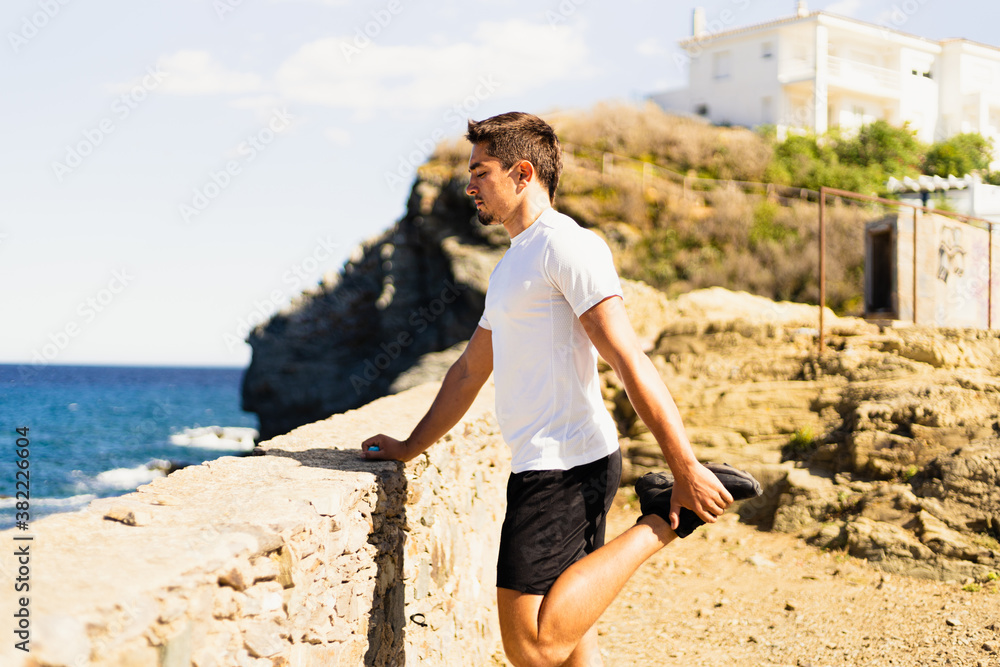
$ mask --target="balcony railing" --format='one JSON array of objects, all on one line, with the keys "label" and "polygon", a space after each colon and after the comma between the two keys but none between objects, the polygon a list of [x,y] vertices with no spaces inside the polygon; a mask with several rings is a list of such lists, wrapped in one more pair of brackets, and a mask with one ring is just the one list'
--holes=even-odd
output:
[{"label": "balcony railing", "polygon": [[[900,88],[900,73],[890,69],[835,56],[828,56],[826,60],[829,83],[838,87],[882,95],[898,95]],[[779,79],[782,83],[789,83],[808,80],[816,76],[815,60],[788,59],[780,64]]]},{"label": "balcony railing", "polygon": [[898,93],[900,89],[900,72],[881,67],[829,55],[827,59],[830,82],[842,87],[865,90],[875,90]]},{"label": "balcony railing", "polygon": [[779,81],[784,84],[810,79],[814,77],[816,69],[814,60],[786,58],[781,61],[779,69]]}]

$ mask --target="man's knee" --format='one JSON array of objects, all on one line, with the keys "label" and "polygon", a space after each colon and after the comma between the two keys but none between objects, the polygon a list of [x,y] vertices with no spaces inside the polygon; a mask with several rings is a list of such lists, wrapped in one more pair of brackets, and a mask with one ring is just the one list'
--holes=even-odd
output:
[{"label": "man's knee", "polygon": [[498,609],[501,633],[504,649],[509,661],[516,667],[555,667],[563,664],[571,655],[575,646],[559,640],[548,633],[540,633],[538,625],[539,612],[542,604],[542,596],[522,593],[498,587]]},{"label": "man's knee", "polygon": [[536,633],[524,627],[518,628],[511,622],[504,623],[502,618],[501,623],[501,632],[504,649],[508,659],[515,667],[556,667],[563,664],[569,657],[574,647],[561,645],[538,637]]},{"label": "man's knee", "polygon": [[558,667],[564,664],[571,654],[574,647],[558,646],[535,641],[520,639],[513,639],[509,640],[505,636],[503,644],[508,659],[514,667]]}]

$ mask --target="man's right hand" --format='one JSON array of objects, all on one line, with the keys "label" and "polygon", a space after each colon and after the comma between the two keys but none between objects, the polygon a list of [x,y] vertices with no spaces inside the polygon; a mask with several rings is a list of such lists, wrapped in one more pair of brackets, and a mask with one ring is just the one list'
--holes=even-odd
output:
[{"label": "man's right hand", "polygon": [[389,460],[406,461],[408,449],[406,442],[398,440],[383,434],[379,434],[369,438],[362,442],[362,449],[361,454],[362,458],[373,460]]},{"label": "man's right hand", "polygon": [[362,443],[361,457],[371,460],[395,460],[406,462],[418,456],[455,426],[467,411],[492,372],[492,332],[478,326],[464,352],[449,369],[430,408],[413,430],[408,438],[402,441],[381,434],[370,437]]}]

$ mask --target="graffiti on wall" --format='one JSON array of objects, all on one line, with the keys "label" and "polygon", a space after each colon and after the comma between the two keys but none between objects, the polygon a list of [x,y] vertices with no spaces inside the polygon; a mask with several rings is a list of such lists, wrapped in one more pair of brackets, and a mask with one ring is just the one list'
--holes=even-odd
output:
[{"label": "graffiti on wall", "polygon": [[938,278],[946,283],[950,275],[961,277],[965,271],[966,250],[963,245],[963,230],[957,226],[942,226],[941,231],[941,241],[938,252],[939,263],[938,272]]}]

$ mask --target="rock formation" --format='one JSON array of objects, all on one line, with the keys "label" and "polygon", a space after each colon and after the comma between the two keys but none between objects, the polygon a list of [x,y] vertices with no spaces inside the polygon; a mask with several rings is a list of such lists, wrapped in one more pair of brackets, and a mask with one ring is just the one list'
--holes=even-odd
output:
[{"label": "rock formation", "polygon": [[394,381],[426,354],[443,351],[470,337],[482,312],[489,274],[508,243],[503,230],[482,228],[461,182],[451,171],[426,168],[412,191],[405,216],[385,233],[357,248],[341,273],[252,331],[248,340],[254,351],[243,382],[243,408],[260,416],[260,439],[268,439],[301,425],[358,407],[391,392]]},{"label": "rock formation", "polygon": [[[948,580],[983,579],[1000,570],[1000,361],[1000,332],[919,328],[880,328],[858,319],[828,316],[829,349],[820,357],[816,353],[816,307],[776,303],[754,296],[715,289],[693,292],[668,304],[661,334],[651,357],[676,398],[698,456],[704,460],[725,460],[753,471],[766,487],[764,496],[739,508],[741,516],[764,527],[800,535],[811,543],[877,562],[888,571]],[[617,420],[627,458],[627,478],[664,466],[660,449],[631,408],[613,372],[604,371],[606,402]]]}]

